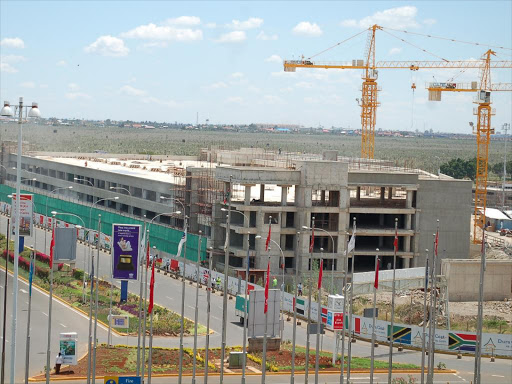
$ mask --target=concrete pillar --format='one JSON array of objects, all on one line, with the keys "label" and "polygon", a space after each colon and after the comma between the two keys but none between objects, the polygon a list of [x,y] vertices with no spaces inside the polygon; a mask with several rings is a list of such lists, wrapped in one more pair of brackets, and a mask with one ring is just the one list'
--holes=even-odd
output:
[{"label": "concrete pillar", "polygon": [[287,204],[287,200],[288,186],[281,186],[281,206],[286,206]]},{"label": "concrete pillar", "polygon": [[265,184],[260,184],[260,198],[261,202],[264,202],[265,200]]},{"label": "concrete pillar", "polygon": [[360,201],[361,189],[362,188],[358,186],[357,189],[357,191],[356,195],[357,201]]},{"label": "concrete pillar", "polygon": [[403,261],[403,267],[406,268],[410,268],[410,260],[412,259],[408,258],[404,258],[402,259]]},{"label": "concrete pillar", "polygon": [[[248,243],[247,245],[249,234],[244,234],[243,237],[243,247],[244,251],[247,251],[248,247]],[[244,259],[246,258],[245,256]]]},{"label": "concrete pillar", "polygon": [[244,205],[250,205],[251,199],[251,185],[245,185],[245,192],[244,201]]},{"label": "concrete pillar", "polygon": [[380,199],[382,202],[385,198],[385,187],[381,187],[380,195]]},{"label": "concrete pillar", "polygon": [[406,200],[406,208],[412,208],[413,192],[414,191],[407,191]]},{"label": "concrete pillar", "polygon": [[287,213],[285,212],[280,212],[280,220],[281,228],[286,228],[287,224]]},{"label": "concrete pillar", "polygon": [[378,239],[379,248],[381,248],[382,250],[383,244],[383,236],[379,236]]},{"label": "concrete pillar", "polygon": [[412,221],[412,215],[408,214],[406,216],[405,225],[405,229],[411,230],[409,229],[411,229]]},{"label": "concrete pillar", "polygon": [[143,199],[147,199],[147,190],[143,189],[142,190],[142,197]]},{"label": "concrete pillar", "polygon": [[407,237],[404,237],[404,251],[406,252],[410,252],[411,248],[411,238],[409,236],[405,236]]},{"label": "concrete pillar", "polygon": [[388,199],[392,199],[393,192],[393,188],[391,187],[389,187],[388,192]]}]

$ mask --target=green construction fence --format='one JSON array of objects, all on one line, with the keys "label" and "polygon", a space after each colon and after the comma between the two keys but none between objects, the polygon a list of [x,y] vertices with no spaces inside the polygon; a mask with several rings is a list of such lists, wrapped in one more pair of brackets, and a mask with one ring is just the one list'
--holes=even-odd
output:
[{"label": "green construction fence", "polygon": [[[97,206],[91,210],[91,206],[81,204],[31,192],[22,189],[21,193],[33,194],[34,198],[34,211],[39,214],[46,215],[46,205],[48,214],[53,211],[61,213],[68,213],[76,215],[84,220],[86,227],[91,226],[93,230],[97,230],[98,222],[98,215],[101,214],[101,232],[112,237],[112,228],[113,224],[138,224],[144,227],[144,222],[133,217],[122,215],[111,211],[105,210]],[[150,244],[159,250],[175,256],[180,241],[183,234],[182,230],[172,228],[153,223],[150,229]],[[199,237],[200,236],[188,233],[187,237],[186,252],[186,260],[197,261]],[[7,196],[16,192],[15,189],[7,185],[0,184],[0,200],[10,204],[12,200]],[[200,255],[202,260],[207,260],[206,249],[207,239],[202,236]],[[71,216],[62,217],[60,219],[76,225],[82,225],[81,221],[75,217]],[[88,224],[91,216],[91,225]]]}]

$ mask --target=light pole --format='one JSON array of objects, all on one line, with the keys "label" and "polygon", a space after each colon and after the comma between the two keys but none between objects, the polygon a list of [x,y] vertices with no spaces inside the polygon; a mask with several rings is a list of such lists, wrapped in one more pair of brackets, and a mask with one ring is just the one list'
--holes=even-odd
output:
[{"label": "light pole", "polygon": [[[68,186],[70,187],[60,187],[53,190],[48,194],[50,195],[51,195],[60,190],[71,189],[73,189],[73,186]],[[48,195],[46,197],[45,216],[45,220],[47,221],[48,217]],[[45,227],[45,241],[44,252],[46,255],[47,251],[47,236],[46,229]],[[46,227],[47,227],[48,224],[46,221],[45,226]]]},{"label": "light pole", "polygon": [[199,277],[200,268],[199,270],[201,251],[201,238],[202,232],[200,229],[199,233],[198,246],[198,251],[196,263],[196,292],[195,303],[194,326],[194,334],[193,357],[193,369],[192,384],[196,384],[196,374],[197,356],[196,358],[197,352],[197,330],[198,316],[199,286],[200,282]]},{"label": "light pole", "polygon": [[[334,274],[335,270],[334,265],[336,251],[335,253],[335,245],[333,236],[326,230],[319,228],[315,227],[315,230],[320,231],[325,233],[330,237],[332,244],[332,253],[331,274],[331,287],[333,295],[335,293],[334,286]],[[311,230],[311,228],[303,225],[302,229],[307,230]]]},{"label": "light pole", "polygon": [[21,183],[28,181],[29,181],[29,185],[32,186],[31,182],[33,181],[37,181],[37,178],[24,178],[22,177]]},{"label": "light pole", "polygon": [[[247,248],[246,269],[244,297],[244,318],[243,341],[243,360],[242,373],[241,384],[245,384],[246,376],[246,368],[247,350],[246,346],[247,342],[247,337],[248,315],[248,301],[247,296],[249,276],[250,267],[249,256],[250,247],[249,246],[249,235],[247,235]],[[243,213],[234,209],[233,213],[239,213],[246,219],[249,226],[249,218]],[[225,208],[221,208],[221,211],[225,212],[229,211]],[[256,236],[257,239],[261,238],[261,236]]]},{"label": "light pole", "polygon": [[209,344],[210,322],[210,312],[211,308],[210,306],[211,284],[211,280],[213,248],[209,246],[208,250],[210,255],[209,258],[209,270],[207,282],[206,281],[207,287],[207,321],[206,328],[207,326],[206,334],[205,351],[204,374],[204,384],[208,384],[208,372],[209,366],[208,368],[209,356]]},{"label": "light pole", "polygon": [[[62,213],[55,211],[51,212],[53,216],[63,215],[70,216],[74,217],[78,219],[82,222],[82,226],[78,225],[75,225],[75,228],[80,229],[80,228],[84,228],[85,230],[85,223],[83,219],[79,216],[74,214],[68,213]],[[83,278],[82,291],[83,301],[81,302],[85,303],[85,278],[86,258],[86,249],[84,246],[84,259],[83,263],[84,267],[83,274]]]},{"label": "light pole", "polygon": [[74,181],[81,182],[87,182],[90,186],[94,188],[94,184],[91,181],[84,178],[80,178],[74,177]]},{"label": "light pole", "polygon": [[126,191],[128,195],[132,196],[131,192],[126,188],[122,187],[109,187],[110,190],[122,190]]},{"label": "light pole", "polygon": [[[53,298],[53,278],[54,274],[52,250],[50,253],[50,279],[49,294],[48,317],[48,330],[47,341],[46,364],[46,384],[50,384],[50,372],[51,370],[50,365],[51,343],[52,308]],[[52,232],[54,231],[55,227],[56,220],[54,215],[52,222]],[[50,248],[55,246],[54,242],[54,238],[53,236],[52,241]]]},{"label": "light pole", "polygon": [[[12,325],[11,346],[10,383],[15,384],[16,361],[16,337],[18,290],[19,247],[20,235],[19,231],[20,219],[20,199],[16,199],[16,215],[14,261],[13,276]],[[21,167],[22,145],[22,132],[23,108],[27,108],[23,103],[23,97],[20,97],[18,106],[14,108],[18,113],[18,128],[17,165],[16,196],[20,196],[21,184]],[[37,103],[32,103],[32,107],[26,116],[29,117],[39,118],[41,115]],[[5,116],[14,116],[13,112],[8,101],[4,101],[4,107],[0,110],[0,115]]]},{"label": "light pole", "polygon": [[27,326],[26,346],[25,367],[25,384],[28,384],[30,356],[30,327],[31,313],[32,291],[32,287],[33,275],[35,271],[35,255],[36,249],[34,245],[31,254],[29,272],[29,299],[28,303]]},{"label": "light pole", "polygon": [[510,130],[510,124],[504,122],[503,127],[505,137],[504,141],[505,141],[504,163],[503,170],[503,179],[502,190],[503,194],[502,207],[504,209],[506,204],[505,191],[507,168],[506,164],[507,162],[507,138],[508,140],[507,133],[509,128]]},{"label": "light pole", "polygon": [[299,231],[295,234],[297,235],[297,240],[295,254],[295,271],[294,284],[295,288],[294,290],[293,313],[293,329],[292,344],[291,371],[290,384],[295,384],[295,358],[296,336],[296,329],[297,325],[296,318],[297,313],[296,306],[298,294],[298,281],[299,261],[300,263],[299,257],[301,253],[300,246],[300,240],[301,234]]}]

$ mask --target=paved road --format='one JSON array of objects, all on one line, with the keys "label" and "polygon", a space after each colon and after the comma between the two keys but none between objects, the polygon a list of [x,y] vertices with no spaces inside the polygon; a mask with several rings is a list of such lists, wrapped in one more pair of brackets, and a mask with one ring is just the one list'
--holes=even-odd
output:
[{"label": "paved road", "polygon": [[[155,302],[178,313],[181,311],[181,282],[163,274],[156,274],[155,283]],[[210,338],[210,346],[215,347],[221,346],[222,308],[222,297],[218,294],[213,294],[211,300],[211,316],[210,325],[214,333]],[[440,362],[446,363],[447,368],[458,370],[465,377],[472,377],[474,358],[464,357],[460,361],[453,355],[435,354],[436,365]],[[234,312],[234,300],[229,300],[228,305],[228,314],[227,341],[228,345],[242,345],[242,329]],[[512,377],[512,362],[508,360],[498,360],[490,365],[484,358],[482,366],[482,375],[490,378],[494,376]],[[400,352],[394,351],[394,362],[421,364],[421,352],[406,350]],[[186,298],[185,315],[189,318],[194,319],[195,299],[195,286],[186,284]],[[358,341],[353,347],[353,356],[369,357],[371,352],[369,343]],[[204,288],[200,290],[199,303],[199,322],[206,325],[206,292]],[[107,279],[110,269],[110,255],[100,252],[100,276]],[[154,344],[160,346],[175,347],[179,346],[179,338],[155,338]],[[87,248],[80,244],[77,248],[77,267],[82,268]],[[297,344],[306,345],[305,321],[298,327],[297,338]],[[327,333],[323,338],[322,349],[328,351],[332,350],[333,340],[332,333]],[[36,228],[37,236],[36,248],[44,252],[44,231]],[[382,346],[375,350],[377,359],[388,360],[388,347]],[[292,324],[285,321],[284,339],[292,340]],[[114,341],[130,344],[137,344],[137,338],[124,338],[118,341],[116,337]],[[138,295],[139,287],[137,282],[129,283],[129,291]],[[5,233],[6,217],[0,216],[0,232]],[[185,346],[192,347],[193,343],[193,337],[185,337]],[[34,245],[34,239],[26,238],[25,245]],[[200,347],[204,346],[205,337],[200,337],[198,343]],[[315,339],[314,334],[311,338],[311,347],[315,348]],[[47,245],[49,248],[50,237],[47,232]]]}]

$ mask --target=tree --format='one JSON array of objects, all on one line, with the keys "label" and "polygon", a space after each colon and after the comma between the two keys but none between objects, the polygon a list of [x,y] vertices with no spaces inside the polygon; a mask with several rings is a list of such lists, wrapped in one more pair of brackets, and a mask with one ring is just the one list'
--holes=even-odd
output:
[{"label": "tree", "polygon": [[444,163],[439,167],[442,173],[457,179],[471,178],[470,179],[474,180],[476,175],[476,158],[469,160],[460,159],[459,157],[455,159],[451,159],[448,163]]}]

